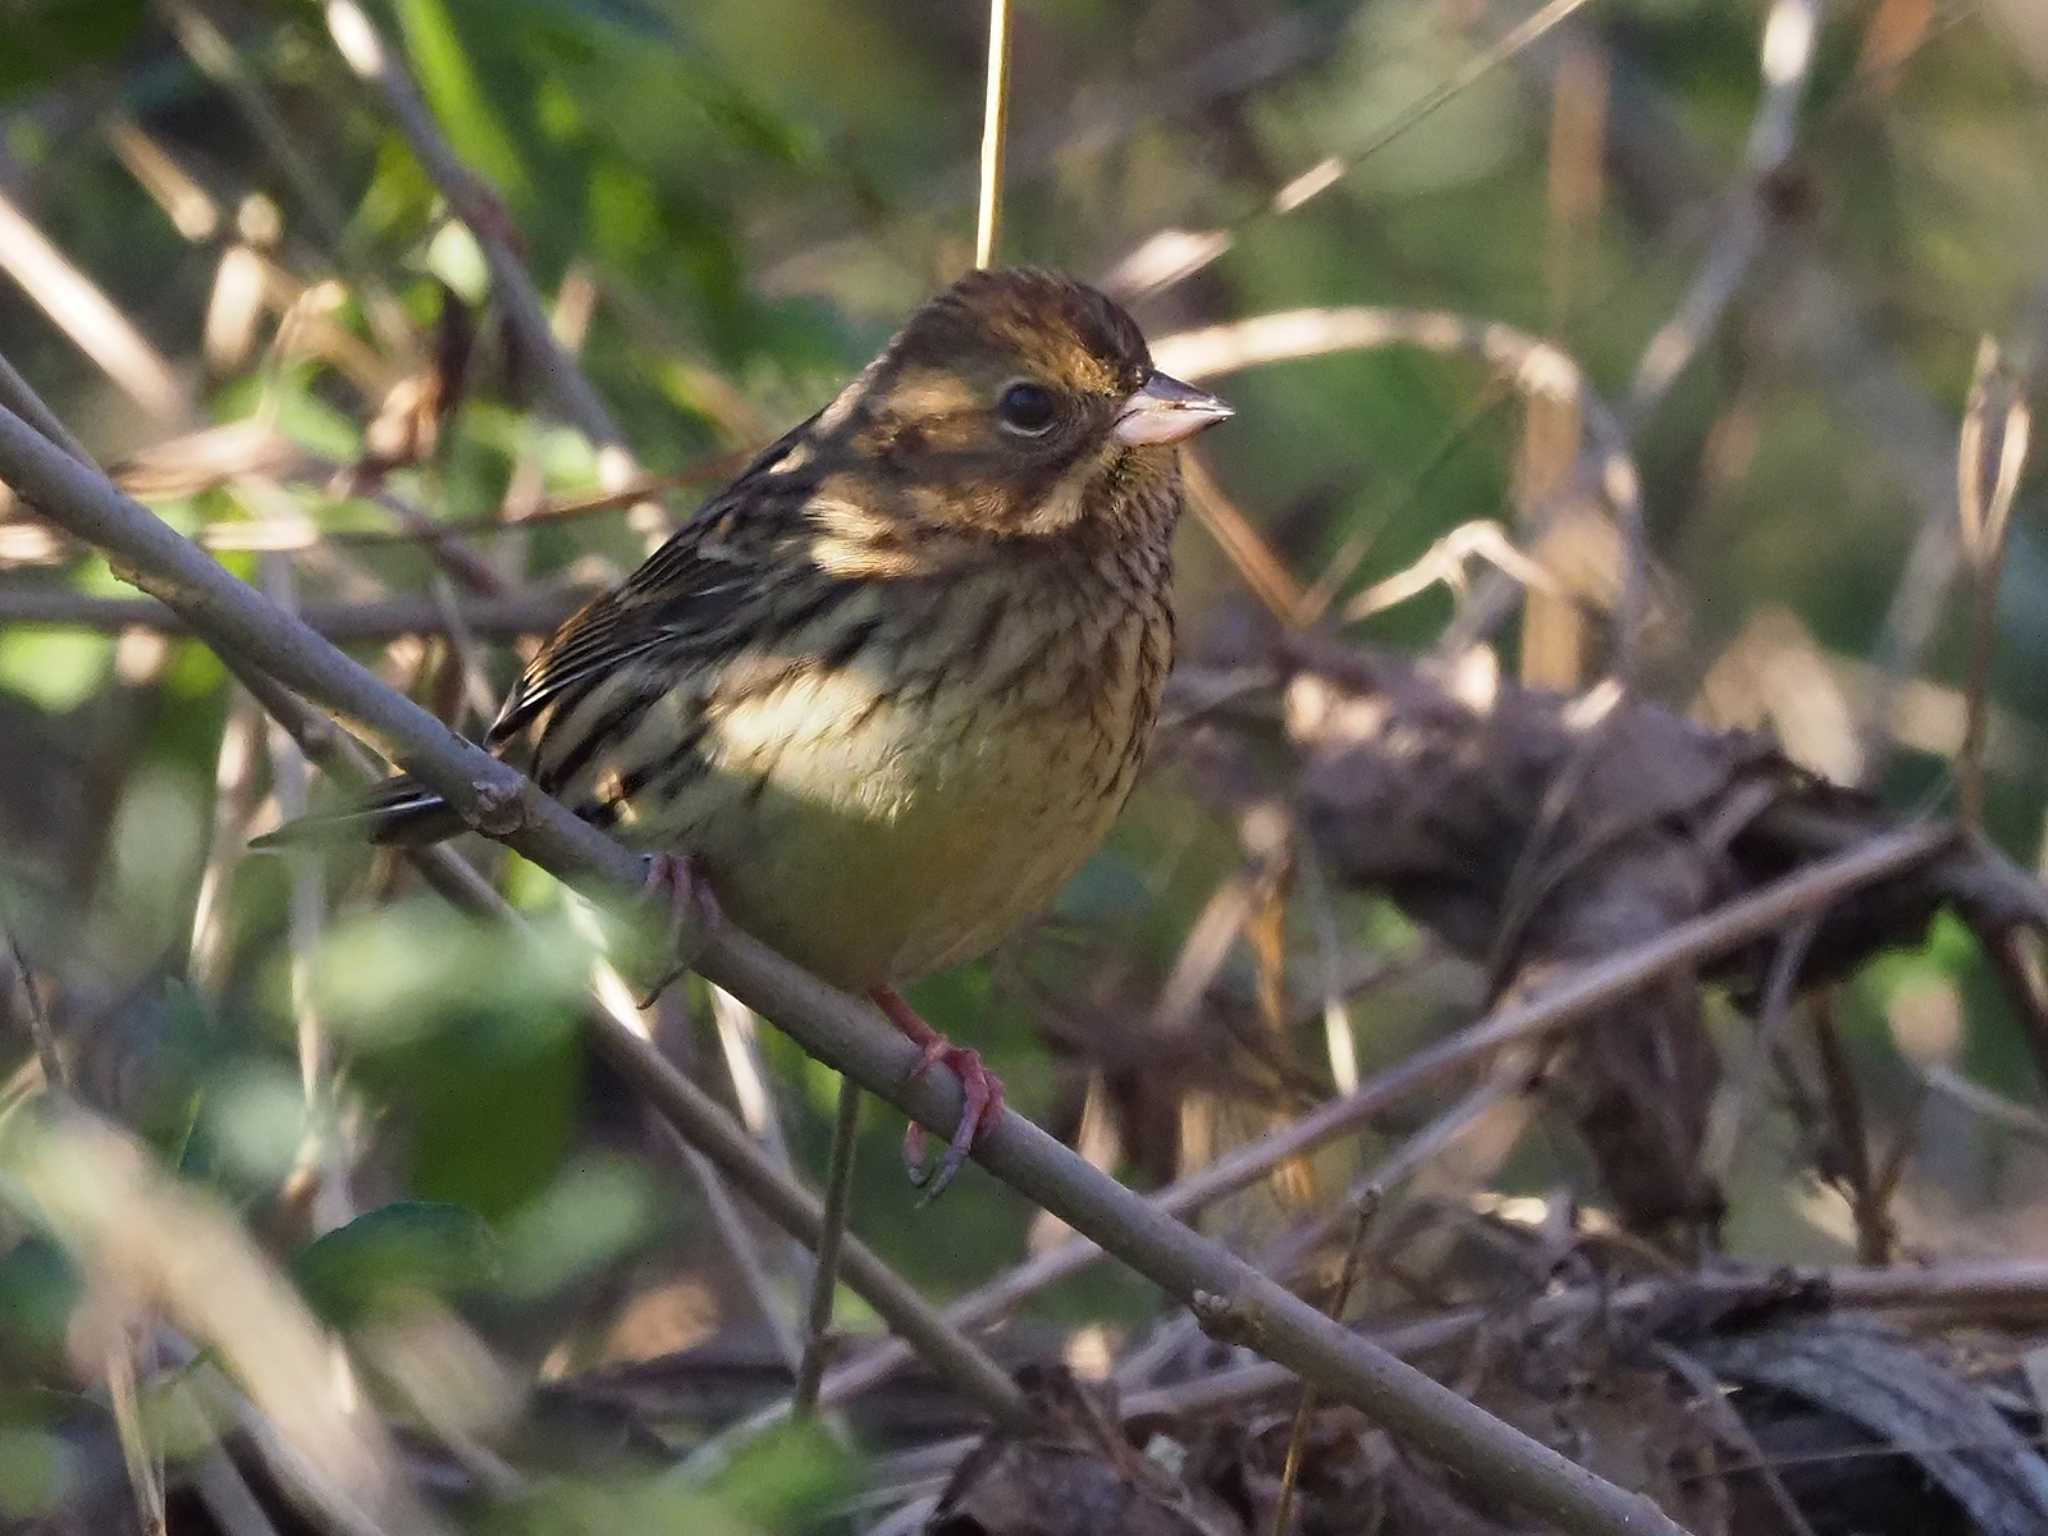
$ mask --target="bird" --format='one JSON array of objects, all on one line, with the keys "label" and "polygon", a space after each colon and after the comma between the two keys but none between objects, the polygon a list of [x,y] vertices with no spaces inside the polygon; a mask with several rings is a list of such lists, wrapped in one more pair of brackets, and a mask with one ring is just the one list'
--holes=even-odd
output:
[{"label": "bird", "polygon": [[[942,1062],[959,1075],[967,1108],[934,1174],[920,1127],[906,1134],[905,1161],[933,1198],[1004,1110],[1003,1087],[975,1053],[938,1034],[903,998],[901,987],[980,955],[1045,904],[1098,848],[1131,791],[1152,733],[1172,655],[1171,542],[1183,505],[1180,445],[1234,413],[1214,395],[1155,370],[1140,327],[1110,296],[1053,270],[1008,268],[973,271],[926,301],[835,399],[766,449],[623,581],[571,616],[527,664],[483,742],[577,814],[644,854],[650,888],[747,931],[834,985],[865,995],[922,1050],[913,1077]],[[428,787],[401,776],[351,809],[290,824],[266,843],[355,834],[379,843],[422,844],[464,830],[454,810]]]}]

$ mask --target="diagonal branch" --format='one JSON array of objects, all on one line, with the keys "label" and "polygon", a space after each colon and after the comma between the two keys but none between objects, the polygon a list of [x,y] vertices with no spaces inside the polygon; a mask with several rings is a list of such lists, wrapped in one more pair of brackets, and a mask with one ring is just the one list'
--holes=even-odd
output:
[{"label": "diagonal branch", "polygon": [[350,70],[380,93],[387,111],[426,172],[476,239],[491,275],[493,288],[522,351],[538,370],[555,409],[612,460],[610,480],[636,472],[622,433],[597,391],[555,336],[542,297],[518,252],[515,234],[494,190],[463,162],[442,134],[402,65],[357,0],[327,0],[325,12],[330,35]]},{"label": "diagonal branch", "polygon": [[[1090,1165],[1019,1115],[1011,1114],[980,1140],[974,1155],[992,1173],[1111,1251],[1218,1327],[1230,1328],[1334,1397],[1352,1403],[1484,1489],[1584,1536],[1682,1536],[1648,1498],[1619,1489],[1355,1335]],[[547,797],[515,770],[460,737],[228,573],[209,556],[16,417],[0,411],[0,475],[53,521],[108,552],[118,573],[172,606],[215,647],[245,656],[387,749],[395,760],[448,799],[465,819],[586,892],[618,902],[642,887],[642,861]],[[941,1134],[951,1134],[963,1108],[959,1082],[950,1072],[910,1080],[918,1049],[863,1007],[728,925],[700,935],[695,968],[775,1021],[806,1049]],[[645,1041],[607,1025],[601,1036],[613,1057],[636,1063],[636,1082],[661,1074],[681,1080]]]},{"label": "diagonal branch", "polygon": [[[153,599],[106,596],[50,585],[0,587],[0,625],[56,626],[108,631],[143,629],[180,634],[187,628],[175,613]],[[299,611],[307,625],[337,644],[379,641],[406,634],[439,634],[450,628],[450,609],[426,596],[403,595],[360,601],[308,601]],[[535,587],[501,597],[466,598],[452,609],[468,632],[481,638],[506,639],[549,634],[591,595],[591,588]]]}]

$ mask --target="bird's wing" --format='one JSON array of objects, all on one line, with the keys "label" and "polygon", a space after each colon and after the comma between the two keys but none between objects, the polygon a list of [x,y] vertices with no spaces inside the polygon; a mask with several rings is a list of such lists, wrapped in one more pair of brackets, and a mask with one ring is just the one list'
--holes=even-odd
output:
[{"label": "bird's wing", "polygon": [[722,638],[746,627],[746,615],[765,597],[770,574],[786,556],[790,541],[804,537],[802,506],[815,486],[815,476],[776,474],[775,466],[810,428],[808,421],[764,451],[726,490],[709,502],[621,584],[594,599],[565,622],[527,666],[484,740],[493,751],[518,738],[553,702],[626,663],[662,649],[681,654],[719,649]]}]

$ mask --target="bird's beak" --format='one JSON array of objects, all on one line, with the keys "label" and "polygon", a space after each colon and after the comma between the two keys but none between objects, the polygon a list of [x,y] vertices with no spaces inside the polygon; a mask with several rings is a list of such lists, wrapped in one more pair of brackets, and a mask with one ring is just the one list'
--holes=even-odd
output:
[{"label": "bird's beak", "polygon": [[1112,430],[1117,441],[1127,446],[1177,443],[1233,415],[1233,408],[1215,396],[1155,370],[1128,399]]}]

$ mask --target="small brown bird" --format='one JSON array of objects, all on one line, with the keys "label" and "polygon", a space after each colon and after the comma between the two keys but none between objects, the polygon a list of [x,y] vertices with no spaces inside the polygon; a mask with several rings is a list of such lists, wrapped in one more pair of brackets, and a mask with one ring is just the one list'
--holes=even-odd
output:
[{"label": "small brown bird", "polygon": [[[1136,323],[1103,293],[1049,272],[977,271],[928,302],[834,402],[772,446],[624,582],[569,619],[530,663],[485,740],[583,818],[650,854],[650,875],[679,899],[710,889],[720,912],[830,982],[869,995],[898,1028],[961,1076],[969,1106],[931,1188],[948,1183],[976,1134],[1001,1115],[1002,1089],[973,1051],[956,1047],[916,1016],[895,988],[980,953],[1051,898],[1098,846],[1128,795],[1148,742],[1171,657],[1170,541],[1183,504],[1177,444],[1232,413],[1215,397],[1156,372]],[[414,781],[395,779],[360,809],[320,824],[390,842],[432,841],[462,829],[446,803]],[[924,1146],[914,1125],[905,1148],[916,1178]]]}]

